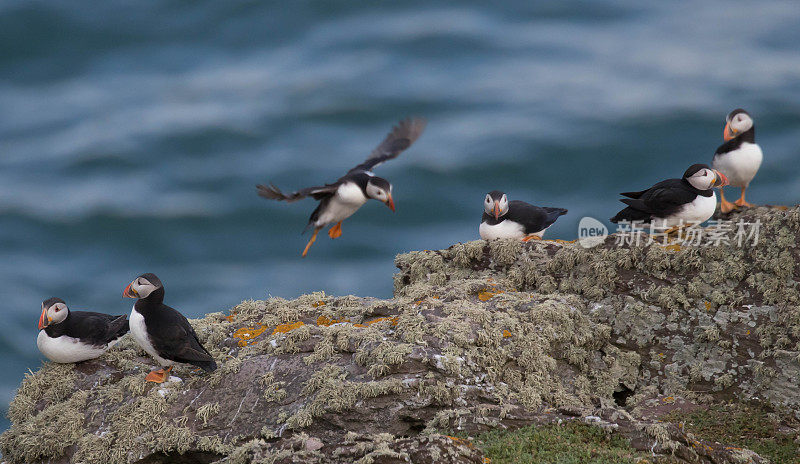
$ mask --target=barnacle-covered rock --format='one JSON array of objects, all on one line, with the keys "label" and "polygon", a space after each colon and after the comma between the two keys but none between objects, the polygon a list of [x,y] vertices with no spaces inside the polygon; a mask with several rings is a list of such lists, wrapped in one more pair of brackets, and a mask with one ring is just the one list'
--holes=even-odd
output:
[{"label": "barnacle-covered rock", "polygon": [[14,425],[0,437],[0,448],[7,462],[131,463],[136,462],[319,463],[483,462],[483,453],[466,438],[490,429],[573,420],[588,422],[629,438],[633,446],[682,462],[764,462],[750,451],[703,440],[660,418],[673,411],[735,400],[767,402],[789,421],[800,419],[800,249],[800,208],[781,210],[758,208],[734,216],[761,223],[758,242],[701,247],[650,244],[617,246],[613,235],[594,249],[559,241],[474,241],[438,251],[413,252],[396,257],[395,298],[388,300],[316,293],[289,300],[246,301],[225,313],[214,313],[191,323],[220,366],[214,373],[204,374],[180,365],[169,382],[159,385],[143,382],[152,363],[130,338],[100,359],[75,365],[47,364],[25,378],[8,412]]}]

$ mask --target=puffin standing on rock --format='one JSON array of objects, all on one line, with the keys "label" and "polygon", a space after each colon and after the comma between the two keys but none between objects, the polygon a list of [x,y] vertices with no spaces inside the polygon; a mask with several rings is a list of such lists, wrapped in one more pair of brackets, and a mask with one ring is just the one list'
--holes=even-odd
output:
[{"label": "puffin standing on rock", "polygon": [[426,121],[420,118],[411,118],[400,121],[379,145],[372,152],[365,162],[356,166],[335,182],[321,186],[305,188],[287,195],[274,185],[257,185],[258,195],[268,199],[291,202],[310,196],[321,203],[313,212],[303,233],[313,226],[314,231],[302,254],[304,258],[316,239],[319,230],[330,224],[335,224],[328,233],[332,240],[341,236],[341,222],[352,215],[370,198],[384,202],[393,212],[395,208],[392,196],[392,185],[385,179],[376,176],[370,171],[383,163],[396,157],[418,139],[425,127]]},{"label": "puffin standing on rock", "polygon": [[173,365],[177,362],[191,364],[209,372],[215,370],[217,366],[212,356],[201,344],[194,330],[186,318],[179,312],[163,303],[165,293],[163,284],[155,274],[145,273],[133,280],[123,291],[123,297],[137,298],[130,315],[130,329],[131,333],[140,346],[160,364],[163,368],[147,374],[146,381],[161,383],[166,380]]},{"label": "puffin standing on rock", "polygon": [[687,169],[681,179],[670,179],[662,181],[643,191],[620,193],[628,198],[620,200],[628,206],[616,214],[610,221],[616,223],[621,221],[638,222],[645,224],[655,222],[658,226],[671,227],[701,223],[712,217],[716,208],[716,196],[712,188],[728,185],[728,180],[725,175],[704,164],[694,164]]},{"label": "puffin standing on rock", "polygon": [[755,143],[754,120],[744,109],[736,109],[727,115],[725,127],[723,131],[723,137],[725,141],[716,151],[713,158],[712,167],[727,176],[732,186],[741,188],[741,197],[733,203],[725,199],[723,189],[720,189],[720,209],[722,213],[727,213],[738,207],[753,207],[745,199],[745,190],[756,174],[762,162],[763,154],[759,145]]},{"label": "puffin standing on rock", "polygon": [[516,200],[509,202],[506,194],[497,190],[487,193],[484,202],[484,211],[479,229],[479,233],[482,239],[487,240],[510,238],[520,238],[524,241],[535,239],[541,239],[546,229],[552,225],[561,215],[565,215],[568,211],[562,208],[544,207],[535,206],[522,201]]},{"label": "puffin standing on rock", "polygon": [[129,330],[128,320],[125,315],[117,316],[94,312],[82,311],[70,311],[63,299],[53,297],[43,301],[38,326],[40,331],[37,340],[37,345],[41,353],[53,362],[60,363],[72,363],[97,358],[121,339]]}]

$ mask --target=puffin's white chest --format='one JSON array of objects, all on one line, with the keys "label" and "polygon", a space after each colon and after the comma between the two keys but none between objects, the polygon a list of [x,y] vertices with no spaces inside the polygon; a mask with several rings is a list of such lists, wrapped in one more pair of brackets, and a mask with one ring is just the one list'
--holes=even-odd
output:
[{"label": "puffin's white chest", "polygon": [[[664,227],[670,227],[688,223],[695,224],[699,224],[711,218],[715,211],[717,203],[716,193],[712,190],[712,195],[708,197],[698,195],[692,202],[685,204],[681,210],[671,216],[664,218]],[[661,225],[660,221],[656,225]]]},{"label": "puffin's white chest", "polygon": [[523,225],[508,220],[504,220],[496,225],[490,225],[484,222],[481,223],[479,227],[479,233],[482,239],[487,240],[513,238],[521,238],[525,237]]},{"label": "puffin's white chest", "polygon": [[318,219],[315,224],[316,227],[322,227],[327,224],[340,222],[353,214],[368,200],[359,186],[352,182],[348,182],[339,186],[337,190]]},{"label": "puffin's white chest", "polygon": [[69,363],[78,362],[99,357],[111,346],[117,341],[112,342],[104,346],[99,347],[83,343],[78,339],[64,335],[53,338],[49,337],[45,331],[41,330],[38,335],[37,340],[37,345],[41,353],[50,360],[57,363]]},{"label": "puffin's white chest", "polygon": [[763,159],[763,154],[759,145],[752,143],[744,142],[737,150],[721,155],[714,156],[713,167],[723,173],[728,179],[731,186],[740,187],[746,187],[754,177],[759,169]]},{"label": "puffin's white chest", "polygon": [[174,362],[163,358],[160,356],[152,344],[146,328],[144,317],[133,307],[129,319],[129,325],[131,334],[140,346],[162,366],[168,366],[174,364]]}]

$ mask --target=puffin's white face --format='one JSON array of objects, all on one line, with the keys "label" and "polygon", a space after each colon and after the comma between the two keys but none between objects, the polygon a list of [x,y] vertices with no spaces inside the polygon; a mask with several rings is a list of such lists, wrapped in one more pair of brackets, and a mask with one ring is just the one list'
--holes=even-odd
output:
[{"label": "puffin's white face", "polygon": [[134,298],[147,298],[151,293],[157,289],[157,286],[153,284],[144,277],[137,277],[125,290],[123,295]]},{"label": "puffin's white face", "polygon": [[487,194],[485,198],[484,205],[484,209],[487,214],[495,217],[496,220],[503,216],[508,212],[508,202],[507,195],[503,194],[498,198],[493,198],[491,194]]},{"label": "puffin's white face", "polygon": [[67,305],[62,302],[57,302],[48,307],[45,307],[45,303],[42,304],[42,314],[40,318],[39,327],[40,330],[45,327],[62,322],[68,315],[69,311]]},{"label": "puffin's white face", "polygon": [[366,193],[369,198],[374,199],[380,201],[384,203],[393,211],[395,211],[395,207],[393,201],[391,193],[392,189],[392,185],[387,183],[388,188],[379,186],[375,184],[374,185],[371,181],[367,183],[366,189]]},{"label": "puffin's white face", "polygon": [[691,176],[687,178],[687,181],[694,187],[699,190],[707,190],[713,187],[720,187],[728,184],[727,178],[722,174],[712,169],[704,168],[699,170]]},{"label": "puffin's white face", "polygon": [[753,127],[753,119],[746,113],[741,112],[736,114],[728,120],[724,130],[723,136],[725,140],[729,140],[750,129]]}]

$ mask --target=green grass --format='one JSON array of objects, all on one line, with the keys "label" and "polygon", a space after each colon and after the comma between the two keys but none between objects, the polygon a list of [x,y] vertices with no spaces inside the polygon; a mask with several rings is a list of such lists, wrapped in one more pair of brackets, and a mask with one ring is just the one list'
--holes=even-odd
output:
[{"label": "green grass", "polygon": [[[780,432],[780,423],[766,408],[741,404],[714,405],[705,410],[688,413],[674,412],[662,417],[663,421],[684,422],[685,430],[704,440],[718,442],[726,445],[749,449],[768,459],[773,463],[790,464],[800,464],[800,444],[795,442],[798,433]],[[796,432],[798,424],[790,424]]]},{"label": "green grass", "polygon": [[491,459],[491,464],[615,464],[646,462],[653,462],[644,459],[648,455],[632,449],[626,440],[618,436],[609,434],[599,428],[576,422],[568,422],[562,425],[530,426],[511,431],[490,431],[478,437],[477,444],[483,449],[486,456]]}]

